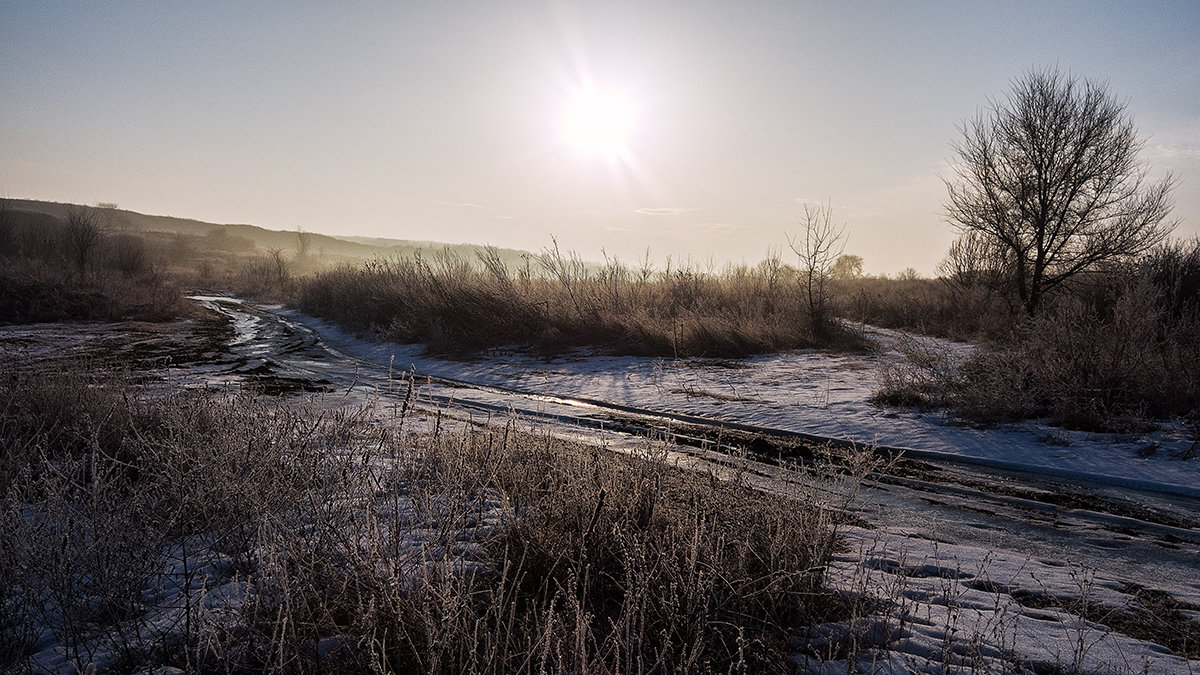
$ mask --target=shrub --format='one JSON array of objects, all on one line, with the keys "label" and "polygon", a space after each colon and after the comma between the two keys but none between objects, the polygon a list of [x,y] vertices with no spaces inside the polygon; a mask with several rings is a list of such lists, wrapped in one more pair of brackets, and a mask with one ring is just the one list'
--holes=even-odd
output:
[{"label": "shrub", "polygon": [[29,323],[78,320],[115,321],[124,320],[165,321],[187,313],[187,304],[178,285],[154,270],[132,278],[101,270],[85,278],[66,273],[60,267],[25,260],[8,263],[0,272],[0,323]]},{"label": "shrub", "polygon": [[872,395],[872,402],[879,405],[905,406],[923,408],[934,408],[949,405],[955,392],[959,386],[959,360],[948,350],[934,340],[902,334],[896,346],[900,358],[881,367],[879,388]]},{"label": "shrub", "polygon": [[[929,401],[930,392],[940,392],[933,400],[951,407],[962,417],[975,422],[990,423],[1032,417],[1048,417],[1069,428],[1128,432],[1146,427],[1145,419],[1161,419],[1177,416],[1195,423],[1200,401],[1200,347],[1195,337],[1200,331],[1200,246],[1194,244],[1163,247],[1132,266],[1114,267],[1070,295],[1061,296],[1035,316],[1024,321],[1003,338],[984,346],[958,368],[939,364],[935,368],[954,373],[952,377],[931,377],[922,375],[931,367],[918,358],[903,367],[922,376],[905,383],[901,370],[877,395],[878,402],[910,404]],[[905,392],[915,392],[927,398],[904,397]]]},{"label": "shrub", "polygon": [[72,211],[67,223],[46,215],[18,211],[3,213],[5,231],[2,236],[12,245],[0,250],[4,263],[0,268],[0,323],[28,323],[71,320],[167,320],[178,316],[186,310],[181,290],[152,260],[144,239],[133,234],[110,234],[105,232],[93,210]]},{"label": "shrub", "polygon": [[835,291],[842,300],[841,313],[844,318],[855,323],[906,330],[922,335],[962,339],[974,339],[1001,334],[1011,327],[1014,314],[998,296],[983,286],[958,284],[949,279],[859,277],[834,281]]}]

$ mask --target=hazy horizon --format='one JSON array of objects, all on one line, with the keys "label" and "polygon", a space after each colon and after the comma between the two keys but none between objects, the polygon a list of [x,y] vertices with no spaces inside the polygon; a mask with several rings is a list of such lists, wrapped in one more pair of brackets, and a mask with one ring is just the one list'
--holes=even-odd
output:
[{"label": "hazy horizon", "polygon": [[1110,93],[1128,104],[1154,175],[1175,174],[1177,236],[1200,235],[1200,4],[1179,1],[1146,6],[1112,2],[863,4],[770,2],[738,7],[715,2],[586,4],[566,2],[292,5],[286,11],[227,5],[94,3],[54,5],[0,1],[0,164],[0,197],[89,204],[109,202],[140,213],[348,236],[477,243],[539,251],[554,238],[591,261],[605,252],[633,262],[649,247],[655,258],[757,262],[770,247],[786,249],[785,232],[796,232],[805,203],[828,203],[849,234],[846,252],[863,256],[868,273],[893,273],[909,266],[929,275],[954,236],[941,214],[958,125],[977,114],[1031,69],[1050,67],[1107,84]]}]

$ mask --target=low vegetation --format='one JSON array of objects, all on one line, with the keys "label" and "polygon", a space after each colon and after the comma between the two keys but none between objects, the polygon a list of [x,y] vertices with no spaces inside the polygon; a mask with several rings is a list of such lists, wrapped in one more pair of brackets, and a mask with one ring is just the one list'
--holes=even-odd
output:
[{"label": "low vegetation", "polygon": [[301,309],[357,330],[375,330],[384,337],[402,343],[422,343],[435,353],[462,355],[516,345],[549,355],[577,346],[595,346],[611,353],[640,355],[734,357],[801,347],[831,345],[856,346],[859,339],[832,319],[813,325],[797,271],[776,256],[755,267],[735,266],[714,274],[689,265],[656,270],[648,263],[634,269],[614,259],[597,269],[555,248],[527,259],[523,267],[513,270],[492,252],[483,252],[475,262],[452,253],[377,260],[359,267],[343,267],[319,273],[301,283],[296,302]]},{"label": "low vegetation", "polygon": [[180,287],[152,257],[142,237],[106,230],[98,209],[72,211],[64,222],[41,214],[15,213],[0,203],[0,322],[19,323],[70,320],[162,320],[176,316],[185,309]]},{"label": "low vegetation", "polygon": [[258,248],[253,241],[214,227],[203,234],[132,232],[122,227],[123,212],[107,207],[66,209],[64,217],[12,209],[0,201],[0,322],[15,323],[62,320],[165,320],[188,311],[181,287],[225,288],[246,296],[287,302],[349,328],[399,342],[423,344],[433,353],[469,359],[490,350],[516,348],[551,357],[581,346],[609,353],[677,357],[737,357],[804,347],[864,349],[860,330],[868,325],[902,329],[914,334],[977,340],[982,345],[970,362],[958,363],[924,352],[919,340],[909,342],[910,363],[887,372],[875,400],[882,404],[946,406],[974,424],[1043,416],[1076,428],[1116,430],[1141,428],[1150,419],[1178,417],[1197,425],[1195,333],[1200,304],[1200,242],[1174,242],[1076,275],[1039,301],[1038,311],[1029,314],[1000,255],[978,237],[957,240],[933,280],[909,270],[893,277],[863,276],[861,257],[840,254],[841,230],[833,226],[827,208],[810,209],[802,225],[811,236],[791,238],[794,265],[774,251],[756,266],[701,267],[693,264],[656,268],[647,260],[633,267],[612,258],[597,266],[553,247],[533,256],[483,247],[470,254],[444,249],[331,265],[302,230],[291,234],[294,250]]},{"label": "low vegetation", "polygon": [[862,276],[835,278],[832,286],[840,317],[858,327],[872,326],[904,330],[918,335],[942,337],[960,340],[971,340],[998,335],[1012,325],[1014,317],[1000,297],[979,288],[958,288],[941,278],[932,279],[913,274],[893,277],[881,276]]},{"label": "low vegetation", "polygon": [[842,604],[823,590],[824,565],[836,545],[837,506],[828,503],[828,479],[801,475],[788,495],[756,493],[740,484],[674,468],[650,445],[640,456],[625,456],[507,427],[407,432],[401,420],[379,421],[368,408],[332,409],[229,393],[153,390],[126,375],[75,362],[42,363],[35,372],[10,359],[0,369],[0,669],[17,671],[64,665],[82,670],[90,663],[120,672],[167,665],[192,671],[347,672],[783,672],[796,648],[790,641],[806,625],[835,618]]},{"label": "low vegetation", "polygon": [[1181,418],[1196,425],[1200,401],[1200,305],[1200,240],[1166,245],[1133,262],[1114,266],[1079,281],[1069,292],[1056,295],[1035,315],[1014,320],[1009,330],[994,337],[962,364],[916,339],[907,346],[909,361],[888,372],[877,401],[905,405],[949,406],[965,419],[979,423],[992,423],[1032,417],[1047,417],[1070,428],[1111,431],[1134,431],[1145,427],[1148,419]]}]

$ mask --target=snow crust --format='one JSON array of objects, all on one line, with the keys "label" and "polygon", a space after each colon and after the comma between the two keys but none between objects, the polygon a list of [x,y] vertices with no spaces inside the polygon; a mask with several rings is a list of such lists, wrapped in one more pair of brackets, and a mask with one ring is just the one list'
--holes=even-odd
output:
[{"label": "snow crust", "polygon": [[[815,657],[798,656],[799,665],[808,673],[1007,673],[1046,672],[1191,674],[1200,670],[1200,661],[1184,659],[1153,643],[1128,636],[1072,612],[1090,606],[1093,619],[1138,607],[1137,590],[1119,579],[1069,561],[1041,560],[1016,552],[943,542],[924,533],[851,529],[846,533],[854,547],[834,559],[829,574],[831,585],[876,599],[892,608],[890,615],[867,615],[850,624],[816,625],[804,638]],[[844,658],[821,658],[822,647],[856,645]]]}]

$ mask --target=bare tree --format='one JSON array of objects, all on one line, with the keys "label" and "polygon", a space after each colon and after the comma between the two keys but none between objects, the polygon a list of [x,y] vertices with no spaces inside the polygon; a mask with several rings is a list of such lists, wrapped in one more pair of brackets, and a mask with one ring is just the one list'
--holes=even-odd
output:
[{"label": "bare tree", "polygon": [[268,248],[267,267],[270,277],[275,284],[282,285],[287,282],[290,276],[290,266],[283,254],[282,250],[278,248]]},{"label": "bare tree", "polygon": [[813,206],[806,204],[804,208],[803,233],[794,237],[787,234],[788,245],[798,258],[799,281],[807,303],[811,325],[814,332],[819,333],[828,329],[832,320],[832,300],[829,284],[836,261],[843,251],[845,231],[843,227],[835,226],[832,221],[832,211],[829,204]]},{"label": "bare tree", "polygon": [[92,262],[98,247],[103,237],[103,230],[93,210],[82,208],[73,209],[68,213],[65,232],[67,254],[70,261],[76,268],[77,272],[82,278]]},{"label": "bare tree", "polygon": [[954,147],[960,159],[954,179],[945,181],[950,195],[946,207],[950,221],[962,233],[977,233],[1003,253],[1006,271],[1026,313],[1034,314],[1046,294],[1102,262],[1141,254],[1165,239],[1175,225],[1165,221],[1171,209],[1172,177],[1151,184],[1147,166],[1137,158],[1142,146],[1125,105],[1110,96],[1103,85],[1048,70],[1032,72],[1017,82],[1006,100],[992,103],[990,111],[961,126],[962,140]]},{"label": "bare tree", "polygon": [[308,258],[311,253],[313,235],[301,226],[296,226],[296,244],[295,248],[297,260],[304,260]]},{"label": "bare tree", "polygon": [[844,254],[837,257],[831,270],[833,278],[841,280],[845,280],[854,279],[862,276],[864,261],[862,257],[854,254]]}]

